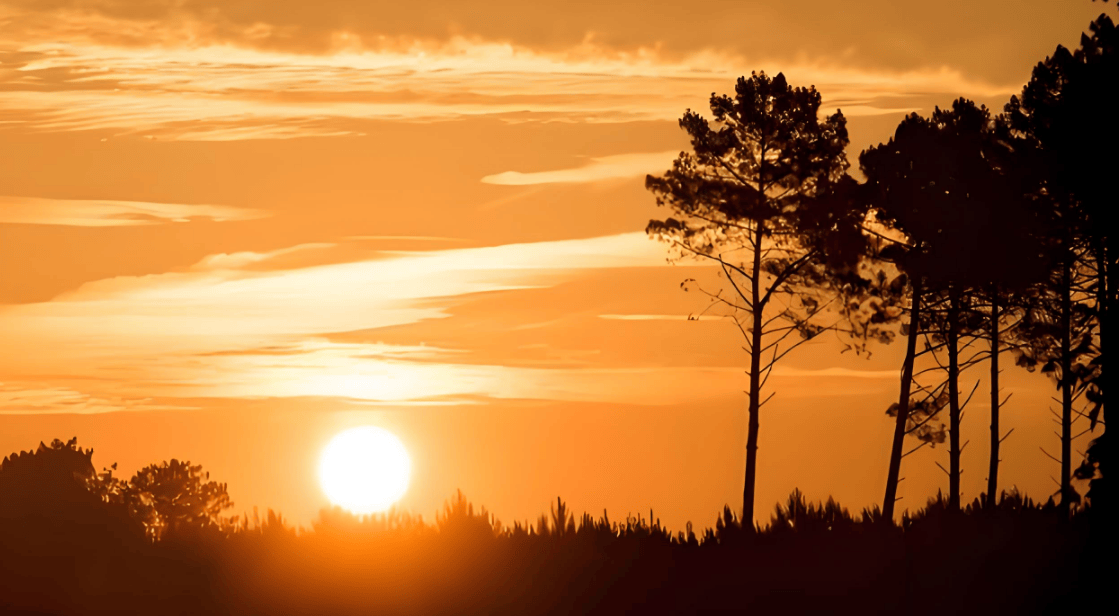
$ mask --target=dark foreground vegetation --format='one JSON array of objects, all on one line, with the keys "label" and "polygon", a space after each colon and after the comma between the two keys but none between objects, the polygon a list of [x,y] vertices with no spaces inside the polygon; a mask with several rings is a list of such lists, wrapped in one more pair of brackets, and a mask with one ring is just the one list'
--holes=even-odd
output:
[{"label": "dark foreground vegetation", "polygon": [[1005,494],[994,508],[977,501],[954,513],[941,498],[896,524],[883,519],[876,508],[854,516],[836,503],[811,504],[797,491],[775,509],[766,527],[745,530],[729,509],[707,530],[671,532],[652,517],[574,517],[560,500],[534,524],[506,526],[458,494],[432,522],[398,512],[357,518],[338,509],[323,510],[311,529],[296,529],[270,510],[264,519],[218,515],[231,505],[225,486],[209,480],[199,467],[175,461],[143,469],[127,483],[94,469],[90,455],[71,439],[7,458],[0,467],[0,612],[7,614],[456,614],[949,613],[1068,613],[1110,602],[1099,563],[1105,527],[1090,508],[1078,508],[1067,521],[1052,502],[1040,505],[1016,494]]}]

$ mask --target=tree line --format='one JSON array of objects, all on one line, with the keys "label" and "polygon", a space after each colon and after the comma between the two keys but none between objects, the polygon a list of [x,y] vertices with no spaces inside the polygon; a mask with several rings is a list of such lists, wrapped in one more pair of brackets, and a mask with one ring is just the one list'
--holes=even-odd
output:
[{"label": "tree line", "polygon": [[1003,396],[999,378],[1008,361],[1050,377],[1059,393],[1060,452],[1052,456],[1061,466],[1055,509],[1063,520],[1081,500],[1072,480],[1089,478],[1091,506],[1110,510],[1104,476],[1108,449],[1106,432],[1094,439],[1083,458],[1074,460],[1072,442],[1083,419],[1088,433],[1105,426],[1104,331],[1111,332],[1116,290],[1111,209],[1114,203],[1112,174],[1119,161],[1119,125],[1114,116],[1115,84],[1119,82],[1119,33],[1106,13],[1095,20],[1074,51],[1062,46],[1035,66],[1030,81],[997,112],[962,97],[926,117],[913,112],[901,121],[892,138],[858,154],[862,182],[849,174],[847,122],[841,112],[822,117],[820,93],[759,72],[739,79],[733,95],[711,95],[710,119],[690,110],[678,122],[692,143],[667,172],[646,178],[646,186],[672,215],[649,222],[647,233],[669,245],[669,260],[696,259],[716,264],[727,287],[709,290],[688,279],[683,286],[700,291],[739,328],[748,357],[748,425],[742,519],[753,520],[760,411],[773,394],[765,389],[774,366],[797,347],[825,332],[836,332],[847,349],[859,353],[901,337],[905,346],[897,401],[886,412],[895,421],[881,515],[893,521],[902,458],[923,446],[948,441],[948,509],[961,509],[961,417],[976,390],[961,390],[961,373],[986,362],[990,411],[989,461],[984,506],[996,506],[1001,442],[1010,434],[1000,426],[1000,411],[1009,396]]},{"label": "tree line", "polygon": [[762,612],[803,613],[863,611],[921,613],[1086,611],[1107,598],[1103,569],[1092,565],[1109,550],[1094,535],[1095,519],[1079,510],[1065,523],[1058,522],[1054,505],[1011,494],[991,510],[976,500],[952,515],[944,498],[933,499],[923,508],[903,514],[900,524],[887,523],[874,508],[853,514],[834,500],[813,503],[798,491],[776,506],[764,527],[742,521],[727,507],[707,529],[668,530],[654,515],[575,515],[560,498],[540,518],[506,524],[457,493],[432,520],[397,510],[357,517],[338,508],[323,509],[309,527],[295,527],[271,509],[264,515],[221,516],[232,505],[224,485],[210,481],[199,465],[174,461],[148,466],[126,482],[113,477],[112,468],[95,473],[91,454],[71,438],[12,455],[0,462],[0,612],[7,614],[534,614],[696,614]]}]

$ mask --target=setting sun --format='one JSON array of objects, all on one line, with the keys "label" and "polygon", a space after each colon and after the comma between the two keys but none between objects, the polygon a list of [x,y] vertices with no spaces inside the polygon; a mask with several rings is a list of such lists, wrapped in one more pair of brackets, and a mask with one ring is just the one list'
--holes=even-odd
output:
[{"label": "setting sun", "polygon": [[369,426],[362,426],[341,432],[332,439],[323,452],[319,468],[319,478],[324,491],[331,502],[357,514],[375,513],[387,509],[401,497],[407,489],[411,470],[411,461],[405,448],[396,436],[380,428]]}]

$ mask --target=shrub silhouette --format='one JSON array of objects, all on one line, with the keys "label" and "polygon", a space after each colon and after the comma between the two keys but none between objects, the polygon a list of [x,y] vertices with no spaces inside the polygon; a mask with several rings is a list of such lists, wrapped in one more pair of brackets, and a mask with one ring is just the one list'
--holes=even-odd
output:
[{"label": "shrub silhouette", "polygon": [[32,514],[50,516],[65,515],[71,511],[97,506],[100,502],[96,495],[86,487],[97,478],[91,459],[93,450],[81,450],[75,438],[67,442],[56,439],[48,446],[41,442],[34,451],[23,451],[4,458],[0,466],[0,511],[6,517]]}]

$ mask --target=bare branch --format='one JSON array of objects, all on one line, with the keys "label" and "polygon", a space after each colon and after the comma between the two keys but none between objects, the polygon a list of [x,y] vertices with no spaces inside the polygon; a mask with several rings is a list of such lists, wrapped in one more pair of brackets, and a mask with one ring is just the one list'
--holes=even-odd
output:
[{"label": "bare branch", "polygon": [[722,258],[720,254],[719,262],[722,269],[727,275],[727,279],[734,289],[747,305],[751,311],[755,308],[752,299],[757,299],[748,297],[739,287],[729,272],[727,263]]},{"label": "bare branch", "polygon": [[913,453],[930,444],[930,441],[924,441],[919,445],[915,447],[901,456],[903,458],[908,456]]},{"label": "bare branch", "polygon": [[672,239],[672,243],[688,251],[697,256],[703,257],[723,264],[727,267],[733,269],[745,277],[749,280],[752,277],[746,271],[741,268],[718,257],[696,250],[677,240]]},{"label": "bare branch", "polygon": [[1060,460],[1051,455],[1042,448],[1040,447],[1038,448],[1048,457],[1052,460],[1060,464],[1061,462]]},{"label": "bare branch", "polygon": [[967,397],[963,403],[960,407],[961,411],[961,422],[962,420],[962,412],[967,406],[970,401],[978,388],[980,382],[977,380],[974,385],[972,390]]}]

